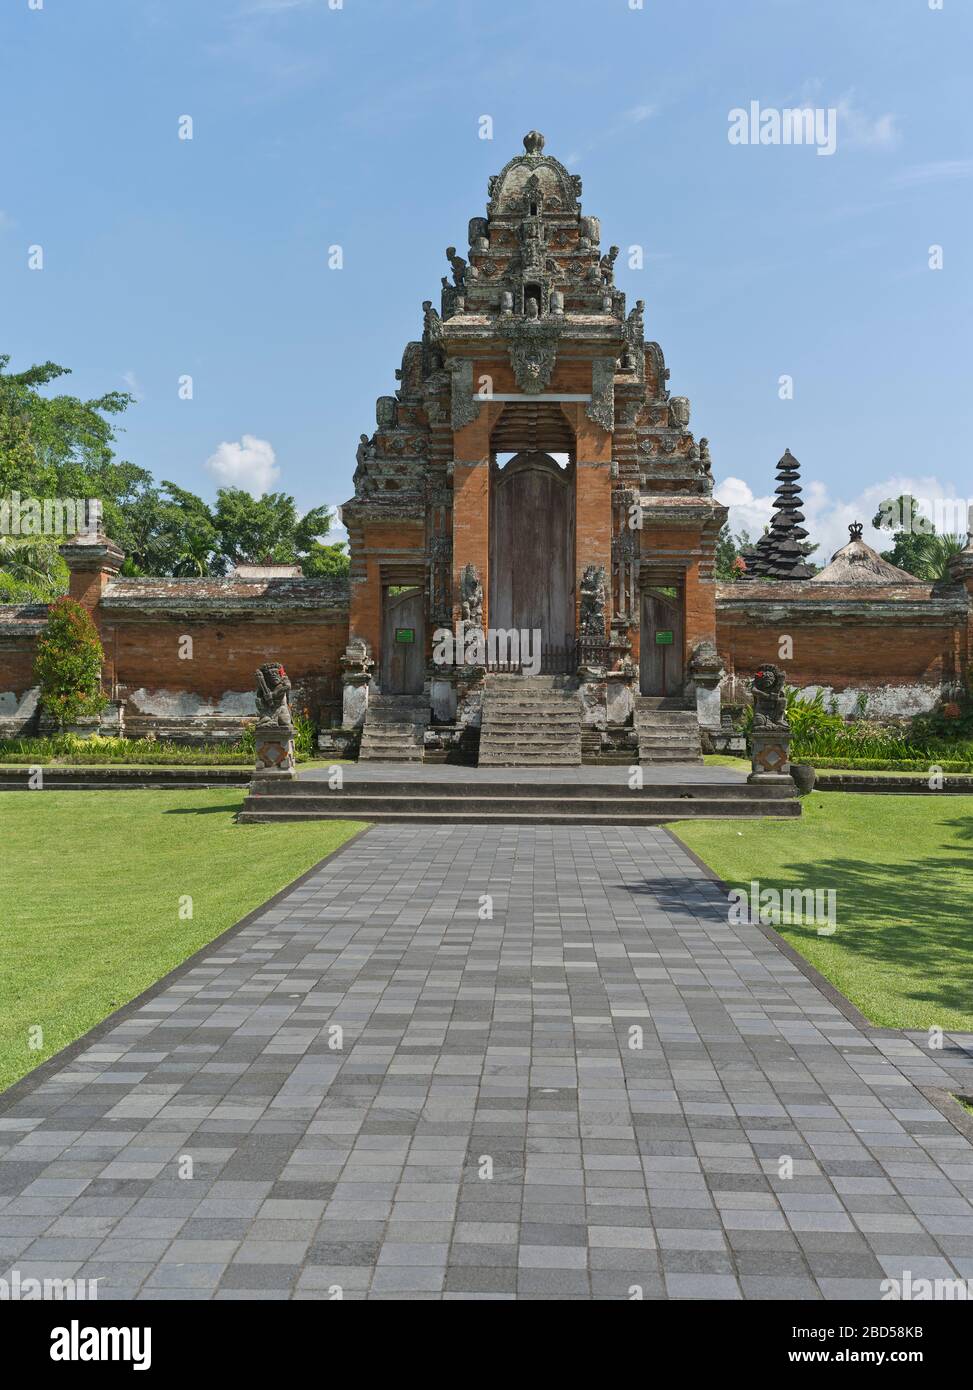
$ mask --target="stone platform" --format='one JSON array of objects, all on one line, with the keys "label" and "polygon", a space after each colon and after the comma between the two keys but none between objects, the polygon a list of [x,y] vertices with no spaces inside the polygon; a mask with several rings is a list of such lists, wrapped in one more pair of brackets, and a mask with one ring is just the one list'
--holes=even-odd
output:
[{"label": "stone platform", "polygon": [[674,763],[642,770],[643,787],[632,789],[628,767],[589,767],[471,768],[447,765],[374,763],[340,766],[341,787],[331,787],[328,769],[305,770],[296,780],[248,795],[239,817],[241,822],[300,821],[311,819],[346,819],[423,824],[594,825],[656,825],[696,817],[741,818],[800,816],[800,802],[792,786],[749,785],[735,769]]}]

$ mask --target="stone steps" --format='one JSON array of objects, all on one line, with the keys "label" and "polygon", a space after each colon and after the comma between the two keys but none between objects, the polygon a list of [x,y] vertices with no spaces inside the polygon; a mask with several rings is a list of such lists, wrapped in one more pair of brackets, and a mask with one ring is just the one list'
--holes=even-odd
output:
[{"label": "stone steps", "polygon": [[675,762],[702,764],[701,735],[696,711],[687,709],[682,701],[673,698],[638,696],[636,700],[634,716],[638,739],[640,764]]},{"label": "stone steps", "polygon": [[370,699],[363,728],[358,761],[421,762],[423,758],[423,735],[431,717],[426,697],[378,695]]},{"label": "stone steps", "polygon": [[485,680],[484,687],[478,764],[485,767],[522,766],[578,766],[581,762],[581,714],[576,682],[566,677],[505,675],[489,674]]},{"label": "stone steps", "polygon": [[676,785],[629,790],[624,784],[598,785],[583,784],[532,786],[526,782],[513,787],[505,784],[364,783],[333,791],[322,791],[320,782],[307,780],[284,784],[248,797],[238,819],[245,822],[339,819],[387,823],[602,825],[652,825],[700,817],[741,819],[800,816],[801,805],[793,789],[744,784]]}]

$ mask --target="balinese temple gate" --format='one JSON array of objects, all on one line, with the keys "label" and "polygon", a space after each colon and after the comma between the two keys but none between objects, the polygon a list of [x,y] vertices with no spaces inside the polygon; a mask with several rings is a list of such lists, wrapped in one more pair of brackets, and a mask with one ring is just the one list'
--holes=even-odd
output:
[{"label": "balinese temple gate", "polygon": [[[361,435],[353,498],[341,509],[351,542],[350,642],[343,663],[345,725],[364,725],[362,756],[405,757],[431,722],[463,732],[481,726],[480,762],[580,761],[581,750],[653,751],[653,756],[699,757],[699,725],[718,725],[720,664],[716,651],[714,545],[727,511],[714,500],[708,441],[692,437],[687,398],[670,396],[662,349],[644,338],[644,301],[629,310],[613,273],[619,247],[602,248],[599,220],[580,209],[581,180],[544,151],[544,137],[533,131],[524,138],[525,150],[489,181],[487,215],[470,220],[468,258],[449,247],[439,310],[426,301],[422,338],[405,347],[396,394],[378,398],[374,435]],[[483,643],[449,652],[441,632],[483,632]]]}]

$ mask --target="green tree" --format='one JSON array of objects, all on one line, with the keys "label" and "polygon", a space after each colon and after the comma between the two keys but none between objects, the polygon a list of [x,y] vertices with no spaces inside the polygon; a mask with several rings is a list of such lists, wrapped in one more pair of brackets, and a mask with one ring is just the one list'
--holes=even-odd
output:
[{"label": "green tree", "polygon": [[[255,498],[240,488],[221,489],[213,508],[193,493],[169,481],[157,487],[148,471],[115,457],[115,420],[134,400],[127,392],[109,392],[93,401],[43,392],[70,370],[49,361],[17,373],[7,372],[10,356],[0,355],[0,498],[17,491],[24,498],[94,498],[100,501],[104,528],[126,553],[124,572],[131,575],[187,576],[220,575],[236,563],[300,563],[307,575],[347,573],[348,563],[343,547],[323,543],[333,521],[328,507],[316,507],[299,517],[292,497],[280,492]],[[27,582],[40,594],[47,579],[18,577],[10,554],[0,554],[0,599],[18,595]]]},{"label": "green tree", "polygon": [[23,497],[52,498],[96,498],[101,501],[107,530],[119,529],[119,508],[137,496],[140,489],[151,486],[151,474],[126,461],[117,461],[113,447],[116,438],[113,418],[123,413],[134,400],[128,392],[111,392],[87,402],[69,395],[43,395],[40,390],[70,371],[52,362],[34,365],[19,373],[8,373],[9,355],[0,355],[0,495],[7,496],[16,491]]},{"label": "green tree", "polygon": [[40,688],[40,703],[61,728],[83,716],[97,714],[107,702],[101,690],[102,645],[90,615],[84,607],[70,598],[62,597],[51,605],[45,630],[39,639],[34,671],[35,682]]},{"label": "green tree", "polygon": [[948,579],[950,559],[965,548],[965,538],[955,535],[937,533],[934,523],[919,510],[916,500],[907,493],[896,498],[883,500],[871,523],[877,529],[891,531],[893,538],[892,549],[881,552],[882,558],[921,579],[931,582]]},{"label": "green tree", "polygon": [[728,523],[724,523],[717,539],[715,566],[715,574],[717,579],[724,582],[736,582],[745,570],[745,563],[740,551],[752,543],[747,530],[741,530],[734,538]]},{"label": "green tree", "polygon": [[327,545],[314,541],[306,553],[301,555],[302,572],[306,576],[313,577],[346,575],[349,571],[349,559],[345,543],[335,543]]},{"label": "green tree", "polygon": [[325,545],[321,539],[332,527],[332,514],[327,507],[319,506],[298,517],[293,497],[282,493],[269,493],[255,499],[243,489],[228,488],[219,490],[212,520],[218,534],[221,553],[231,564],[300,564],[307,575],[347,573],[347,559],[342,545]]}]

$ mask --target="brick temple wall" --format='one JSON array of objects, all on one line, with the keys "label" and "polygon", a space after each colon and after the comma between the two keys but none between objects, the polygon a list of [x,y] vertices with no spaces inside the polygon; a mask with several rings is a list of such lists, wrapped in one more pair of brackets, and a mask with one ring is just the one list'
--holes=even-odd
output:
[{"label": "brick temple wall", "polygon": [[[295,615],[272,612],[225,618],[111,615],[95,608],[93,614],[104,647],[103,688],[124,703],[126,732],[135,736],[153,730],[158,736],[190,740],[237,737],[248,718],[254,717],[254,674],[260,663],[281,660],[295,689],[294,709],[307,708],[314,719],[326,724],[341,718],[341,657],[348,640],[347,610]],[[0,605],[0,736],[10,737],[34,731],[36,724],[36,693],[32,679],[38,633],[12,636]],[[193,654],[181,658],[180,649]]]},{"label": "brick temple wall", "polygon": [[[148,618],[140,621],[108,620],[96,613],[105,653],[104,681],[125,701],[127,716],[146,715],[164,719],[253,715],[254,710],[254,674],[259,664],[276,659],[283,664],[295,689],[294,708],[307,707],[314,717],[330,722],[340,708],[340,659],[349,638],[346,613],[318,621],[306,616],[289,621],[282,615],[269,614],[243,620],[224,620]],[[191,656],[180,657],[180,650],[191,650]]]},{"label": "brick temple wall", "polygon": [[[706,631],[715,595],[717,642],[727,672],[723,699],[742,698],[748,680],[764,660],[782,665],[790,684],[835,695],[843,712],[851,713],[860,694],[868,694],[870,713],[905,716],[932,707],[944,689],[967,677],[973,656],[973,603],[961,585],[856,590],[823,586],[713,585],[700,579],[698,565],[686,571],[687,649],[695,633]],[[105,650],[104,687],[124,699],[128,732],[141,733],[153,727],[162,737],[234,737],[253,711],[253,675],[259,663],[281,659],[298,693],[295,703],[326,723],[340,716],[340,660],[349,636],[348,608],[341,604],[295,612],[280,611],[268,600],[267,610],[216,616],[119,613],[97,606],[93,609]],[[44,608],[0,604],[0,737],[30,731],[36,710],[33,676],[37,637],[43,626]],[[192,658],[180,659],[180,640],[192,637]],[[781,659],[781,638],[790,638],[792,656]],[[669,532],[669,542],[676,551],[682,538]],[[371,539],[391,543],[392,534]],[[377,611],[365,625],[377,624]]]},{"label": "brick temple wall", "polygon": [[962,587],[892,586],[820,586],[801,583],[799,594],[788,585],[720,585],[717,589],[717,644],[727,673],[724,700],[741,699],[747,682],[762,662],[773,662],[785,671],[788,683],[800,688],[823,689],[827,698],[834,696],[842,713],[852,713],[860,694],[868,697],[869,714],[903,717],[932,708],[945,688],[963,680],[970,658],[967,630],[971,606]]},{"label": "brick temple wall", "polygon": [[3,607],[0,607],[0,737],[15,737],[29,728],[36,714],[36,693],[34,689],[33,670],[36,653],[36,634],[32,631],[20,633],[8,633],[5,629],[13,624],[3,622]]}]

